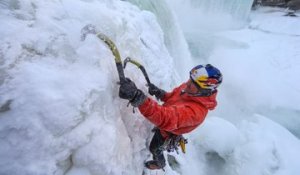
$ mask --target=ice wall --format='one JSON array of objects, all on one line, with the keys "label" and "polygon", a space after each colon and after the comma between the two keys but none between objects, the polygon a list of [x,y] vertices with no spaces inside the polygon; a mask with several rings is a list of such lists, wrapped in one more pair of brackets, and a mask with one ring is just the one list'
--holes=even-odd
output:
[{"label": "ice wall", "polygon": [[[109,49],[100,41],[95,36],[89,35],[84,42],[80,40],[80,31],[87,24],[92,23],[102,32],[109,36],[116,44],[123,59],[127,56],[131,56],[143,64],[149,66],[147,70],[153,80],[161,87],[168,88],[172,80],[176,80],[172,59],[169,55],[164,43],[163,34],[154,16],[150,13],[141,11],[130,3],[117,0],[89,1],[56,0],[48,1],[24,0],[0,1],[0,121],[0,175],[59,175],[66,174],[70,175],[79,174],[89,175],[104,174],[129,174],[141,174],[143,169],[143,162],[149,154],[147,150],[147,142],[152,126],[136,112],[132,114],[132,108],[127,108],[127,100],[121,100],[118,96],[118,77],[113,57]],[[128,64],[125,74],[133,80],[139,88],[146,92],[145,81],[140,71],[135,67]]]},{"label": "ice wall", "polygon": [[130,2],[138,6],[142,10],[146,10],[152,12],[155,16],[163,31],[164,35],[164,40],[170,54],[174,58],[174,62],[176,67],[176,72],[178,72],[178,76],[180,79],[180,81],[186,80],[188,77],[188,72],[193,66],[191,59],[190,51],[189,51],[187,43],[180,27],[177,19],[173,12],[165,1],[157,0],[127,0]]}]

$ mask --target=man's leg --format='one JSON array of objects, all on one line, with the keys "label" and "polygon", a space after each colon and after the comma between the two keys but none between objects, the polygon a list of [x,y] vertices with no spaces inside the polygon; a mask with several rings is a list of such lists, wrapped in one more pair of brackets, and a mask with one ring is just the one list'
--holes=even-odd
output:
[{"label": "man's leg", "polygon": [[151,141],[149,149],[153,156],[153,160],[149,161],[146,162],[145,165],[147,168],[152,169],[162,169],[165,165],[165,159],[163,153],[163,151],[161,147],[164,143],[165,140],[164,139],[161,134],[159,129],[155,129],[155,133]]}]

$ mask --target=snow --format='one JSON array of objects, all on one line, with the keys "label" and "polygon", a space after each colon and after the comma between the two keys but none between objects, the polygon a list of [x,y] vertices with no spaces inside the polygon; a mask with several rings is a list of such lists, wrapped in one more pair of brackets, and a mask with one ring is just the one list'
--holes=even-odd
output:
[{"label": "snow", "polygon": [[[130,56],[143,64],[148,72],[151,81],[160,87],[169,90],[188,78],[188,73],[179,77],[184,71],[177,69],[182,65],[184,70],[188,70],[190,65],[208,62],[219,67],[224,76],[224,82],[220,88],[218,99],[219,104],[216,110],[211,112],[203,124],[193,132],[185,136],[189,139],[186,154],[166,153],[169,159],[166,172],[145,170],[145,174],[162,174],[173,175],[182,174],[269,175],[300,174],[297,160],[300,155],[299,104],[300,91],[299,87],[300,21],[298,17],[285,17],[285,9],[271,8],[260,8],[250,13],[249,19],[245,19],[248,12],[243,13],[244,19],[230,18],[230,25],[220,22],[220,15],[211,21],[207,20],[201,23],[190,22],[187,11],[196,12],[188,6],[176,11],[177,3],[173,3],[174,12],[169,11],[165,2],[158,13],[153,13],[128,2],[115,0],[87,1],[72,1],[68,0],[40,1],[33,0],[15,1],[0,1],[0,110],[0,175],[29,175],[52,175],[142,174],[144,161],[151,158],[148,147],[152,134],[150,130],[153,126],[140,115],[138,111],[132,114],[132,108],[127,106],[127,101],[118,98],[118,77],[111,51],[93,35],[88,35],[85,41],[80,41],[80,30],[87,24],[93,24],[115,42],[123,59]],[[128,65],[124,73],[133,80],[146,93],[145,79],[135,66]],[[184,59],[192,62],[184,64],[176,56],[176,48],[190,46],[192,57]],[[174,24],[174,31],[167,30],[161,23],[169,18]],[[169,37],[179,44],[169,46],[164,37]],[[177,49],[178,55],[189,57],[185,50],[181,51]],[[204,30],[188,30],[202,25]],[[193,14],[204,20],[203,13]],[[243,9],[250,9],[245,4],[251,4],[246,0]],[[209,7],[221,7],[217,3]],[[180,18],[173,14],[182,14]],[[188,39],[186,44],[182,37]],[[216,8],[210,8],[214,13]],[[211,27],[215,30],[205,30]]]},{"label": "snow", "polygon": [[130,0],[128,1],[138,6],[142,10],[146,10],[151,12],[155,15],[158,22],[164,34],[164,42],[170,54],[173,58],[176,71],[178,78],[186,79],[186,74],[194,65],[192,64],[191,57],[188,46],[182,31],[179,25],[179,23],[171,8],[165,1],[157,0]]},{"label": "snow", "polygon": [[[173,75],[172,59],[169,55],[163,41],[163,34],[152,13],[140,10],[127,2],[117,1],[97,1],[93,2],[83,1],[28,1],[13,2],[7,1],[1,3],[1,25],[8,26],[0,28],[1,38],[1,77],[0,102],[1,106],[11,99],[10,111],[1,112],[0,123],[1,138],[0,145],[0,174],[55,174],[76,173],[78,169],[93,174],[134,174],[143,170],[143,161],[147,157],[146,142],[151,126],[137,114],[132,114],[132,109],[126,107],[127,101],[119,99],[117,82],[118,78],[113,56],[108,48],[95,37],[89,35],[85,41],[81,41],[80,31],[87,24],[91,23],[114,40],[120,51],[122,57],[131,56],[144,64],[151,66],[149,73],[156,72],[151,78],[153,82],[166,88],[170,86],[169,80],[176,79]],[[139,87],[145,90],[145,81],[141,78],[141,73],[133,66],[128,66],[125,73],[135,81]],[[162,71],[156,69],[161,65],[169,63],[169,67]],[[147,47],[143,46],[142,40],[150,45]]]},{"label": "snow", "polygon": [[[231,78],[225,81],[223,88],[227,90],[223,95],[230,96],[238,91],[239,95],[226,102],[228,104],[238,104],[233,106],[229,105],[223,107],[229,108],[238,108],[245,113],[259,112],[282,124],[299,136],[298,121],[299,104],[298,101],[300,93],[298,84],[299,80],[298,72],[300,67],[299,63],[300,50],[298,33],[300,28],[299,19],[297,24],[294,18],[283,16],[284,12],[279,13],[275,12],[272,17],[267,10],[259,10],[252,13],[252,20],[247,28],[242,30],[225,32],[218,35],[223,38],[216,48],[210,58],[211,63],[219,64],[225,76]],[[228,40],[235,44],[227,44],[223,40]],[[286,28],[298,28],[298,30],[286,30]],[[237,102],[239,101],[247,101],[247,105]],[[266,32],[269,28],[274,28],[274,31]],[[268,28],[266,25],[265,18],[268,18]],[[281,24],[282,18],[285,18],[285,22]],[[290,32],[288,35],[284,32]]]},{"label": "snow", "polygon": [[[276,123],[260,115],[257,114],[252,116],[253,117],[251,121],[244,120],[239,125],[235,126],[220,118],[216,117],[211,117],[199,128],[198,133],[192,135],[197,141],[193,143],[197,148],[198,154],[206,156],[204,159],[207,163],[205,169],[206,173],[213,174],[223,173],[228,174],[296,174],[300,173],[297,167],[297,157],[300,153],[299,148],[300,144],[299,140],[288,131]],[[212,159],[213,155],[217,158]]]}]

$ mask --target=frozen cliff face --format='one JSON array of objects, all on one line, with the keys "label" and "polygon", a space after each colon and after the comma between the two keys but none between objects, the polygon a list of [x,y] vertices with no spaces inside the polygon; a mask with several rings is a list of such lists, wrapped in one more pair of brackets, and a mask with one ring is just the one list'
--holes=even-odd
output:
[{"label": "frozen cliff face", "polygon": [[[153,14],[141,11],[130,3],[117,0],[93,1],[79,1],[63,0],[45,1],[27,0],[21,1],[0,1],[0,19],[1,23],[0,34],[0,110],[0,174],[6,175],[25,174],[35,175],[39,174],[62,174],[80,167],[86,172],[94,174],[140,174],[143,168],[143,160],[147,158],[146,143],[151,125],[136,113],[132,114],[132,108],[126,108],[127,101],[119,99],[117,82],[118,78],[113,56],[108,48],[95,37],[90,34],[84,42],[80,41],[80,34],[81,28],[90,23],[94,24],[100,31],[111,37],[118,47],[122,57],[131,56],[145,65],[154,82],[162,87],[169,88],[171,80],[176,81],[172,58],[169,55],[164,43],[163,34]],[[127,66],[126,75],[136,82],[137,86],[146,92],[145,82],[141,73],[135,66]]]}]

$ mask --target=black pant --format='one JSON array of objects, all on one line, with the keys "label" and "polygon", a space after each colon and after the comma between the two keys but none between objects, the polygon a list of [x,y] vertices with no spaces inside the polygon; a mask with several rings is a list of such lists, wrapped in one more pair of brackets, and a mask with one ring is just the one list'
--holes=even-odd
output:
[{"label": "black pant", "polygon": [[161,134],[159,129],[155,128],[157,129],[154,129],[155,134],[154,135],[151,141],[149,149],[150,149],[150,151],[153,155],[153,160],[158,161],[158,163],[164,167],[165,165],[165,159],[163,153],[162,145],[163,145],[165,141]]}]

